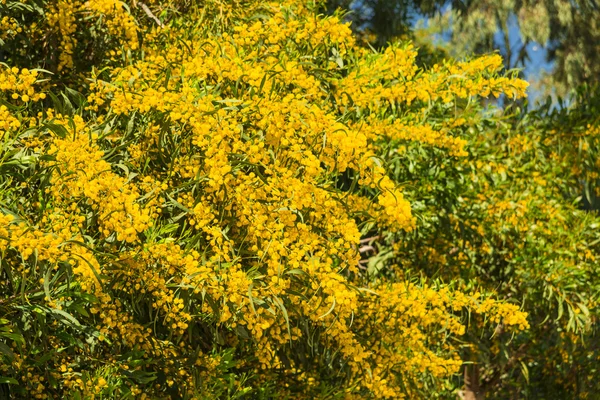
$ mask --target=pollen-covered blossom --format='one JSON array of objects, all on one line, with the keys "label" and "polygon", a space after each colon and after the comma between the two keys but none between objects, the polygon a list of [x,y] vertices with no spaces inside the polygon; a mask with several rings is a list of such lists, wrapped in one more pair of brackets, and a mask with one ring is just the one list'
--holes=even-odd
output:
[{"label": "pollen-covered blossom", "polygon": [[0,40],[6,39],[14,36],[23,31],[22,27],[21,27],[16,19],[8,16],[5,16],[0,19]]},{"label": "pollen-covered blossom", "polygon": [[60,50],[57,71],[70,70],[74,68],[78,43],[77,32],[81,25],[92,18],[97,18],[102,24],[106,24],[107,34],[116,38],[129,49],[137,49],[139,45],[137,33],[138,28],[134,19],[122,2],[114,0],[60,0],[53,4],[49,4],[46,22],[52,32],[58,34],[60,41]]},{"label": "pollen-covered blossom", "polygon": [[59,57],[58,70],[73,68],[74,64],[73,57],[77,43],[77,39],[75,37],[75,33],[77,29],[76,22],[76,14],[82,4],[77,0],[73,1],[61,0],[54,5],[50,6],[47,18],[47,22],[50,27],[57,30],[60,36],[61,51]]},{"label": "pollen-covered blossom", "polygon": [[0,66],[0,92],[6,92],[10,99],[25,103],[31,100],[35,102],[45,98],[46,94],[42,92],[36,91],[34,86],[37,82],[38,78],[38,70],[20,69],[16,67],[6,68],[4,66]]}]

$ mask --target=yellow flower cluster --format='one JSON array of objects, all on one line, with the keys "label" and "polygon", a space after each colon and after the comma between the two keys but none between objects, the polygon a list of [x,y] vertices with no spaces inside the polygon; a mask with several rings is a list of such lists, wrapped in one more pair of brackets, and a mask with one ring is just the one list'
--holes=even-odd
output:
[{"label": "yellow flower cluster", "polygon": [[0,251],[4,251],[6,249],[8,242],[9,234],[8,227],[9,223],[15,218],[11,215],[1,214],[0,212]]},{"label": "yellow flower cluster", "polygon": [[[356,70],[337,82],[336,92],[340,105],[347,107],[357,106],[376,109],[386,105],[410,105],[415,102],[428,103],[438,101],[446,103],[475,96],[488,97],[491,93],[496,97],[504,93],[516,98],[525,97],[528,84],[524,80],[498,77],[493,74],[498,68],[500,57],[496,55],[481,57],[471,61],[454,63],[449,62],[443,66],[435,65],[428,71],[420,71],[415,64],[416,51],[410,45],[403,48],[391,45],[381,54],[372,55],[363,59]],[[381,79],[386,79],[389,83],[381,86]]]},{"label": "yellow flower cluster", "polygon": [[[80,200],[84,200],[80,206],[86,205],[96,212],[99,224],[99,229],[105,238],[115,234],[118,241],[135,242],[139,239],[137,235],[151,225],[153,211],[152,207],[142,207],[138,201],[140,195],[136,187],[128,183],[126,178],[118,176],[111,171],[111,165],[102,159],[103,153],[92,141],[97,135],[86,130],[85,124],[82,119],[76,116],[71,122],[74,127],[67,130],[66,138],[54,138],[47,153],[55,158],[53,162],[54,172],[51,176],[52,187],[50,191],[57,203],[61,203],[75,211]],[[64,118],[59,117],[53,122],[66,125]]]},{"label": "yellow flower cluster", "polygon": [[484,302],[476,307],[477,312],[484,314],[490,314],[492,322],[497,323],[503,323],[508,326],[515,326],[522,330],[529,328],[529,324],[524,313],[519,311],[519,306],[512,304],[500,304],[487,298]]},{"label": "yellow flower cluster", "polygon": [[[31,101],[29,100],[36,102],[46,97],[45,93],[37,92],[34,87],[38,80],[38,71],[35,70],[21,69],[15,67],[7,68],[0,66],[0,92],[5,92],[10,93],[10,99],[17,100],[25,103]],[[5,118],[9,118],[7,115]]]},{"label": "yellow flower cluster", "polygon": [[56,29],[60,36],[61,51],[59,55],[58,71],[65,69],[69,69],[73,68],[73,54],[78,40],[74,37],[77,28],[76,21],[76,15],[81,5],[80,1],[59,0],[55,5],[52,5],[47,15],[47,22],[50,28]]},{"label": "yellow flower cluster", "polygon": [[[462,123],[439,126],[416,121],[427,102],[448,102],[496,91],[524,95],[523,81],[495,77],[496,60],[492,57],[422,71],[416,64],[414,48],[392,46],[379,55],[357,47],[348,26],[335,17],[318,16],[302,4],[267,4],[268,15],[252,20],[242,10],[232,26],[205,27],[193,20],[204,12],[202,6],[175,25],[147,33],[138,52],[137,24],[119,1],[88,1],[83,3],[59,1],[51,10],[47,22],[58,30],[65,49],[60,57],[60,69],[72,68],[79,18],[104,17],[107,30],[131,51],[131,60],[89,78],[88,109],[67,116],[48,109],[29,121],[36,138],[22,137],[16,143],[34,159],[44,178],[26,182],[18,193],[29,207],[11,210],[18,218],[0,213],[0,244],[20,273],[44,291],[43,307],[79,313],[92,335],[73,354],[60,356],[51,368],[60,394],[109,394],[110,381],[80,372],[88,364],[97,367],[101,358],[125,380],[145,372],[166,377],[163,382],[129,389],[131,394],[164,397],[171,391],[179,396],[210,396],[211,382],[226,378],[218,374],[219,357],[204,355],[214,349],[231,349],[241,367],[265,381],[300,374],[313,382],[299,389],[282,385],[280,396],[308,395],[319,387],[321,365],[329,364],[329,379],[343,381],[349,397],[401,398],[401,387],[427,373],[439,379],[454,374],[461,363],[457,350],[443,335],[464,335],[459,312],[468,307],[508,326],[527,327],[524,313],[515,308],[446,289],[392,282],[373,283],[358,270],[360,237],[370,225],[401,235],[416,229],[417,221],[399,183],[392,179],[384,148],[391,139],[396,148],[406,140],[446,150],[449,156],[465,156],[465,141],[456,136]],[[44,98],[33,90],[36,72],[8,70],[0,74],[0,90],[22,102]],[[61,287],[44,280],[51,272],[75,278],[64,285],[85,300],[76,304],[65,295],[53,296]],[[51,347],[70,346],[57,326],[47,335]],[[0,129],[21,129],[9,109],[0,109],[7,121]],[[408,119],[400,119],[396,106],[411,107]],[[138,358],[128,366],[123,356]]]},{"label": "yellow flower cluster", "polygon": [[22,27],[20,27],[18,21],[11,17],[5,16],[0,19],[0,41],[8,38],[13,37],[17,34],[22,32]]},{"label": "yellow flower cluster", "polygon": [[[447,334],[459,336],[464,335],[465,327],[454,313],[465,308],[490,316],[493,322],[520,329],[528,328],[526,314],[513,305],[500,303],[489,298],[481,301],[478,293],[468,296],[462,293],[452,291],[447,287],[435,288],[402,283],[376,286],[377,295],[369,295],[360,303],[363,311],[354,322],[364,338],[368,338],[363,347],[369,349],[371,354],[367,359],[374,360],[372,373],[372,378],[363,382],[378,398],[402,398],[398,384],[407,387],[423,388],[423,383],[416,378],[427,372],[435,377],[442,377],[458,372],[462,361],[446,341]],[[427,345],[427,338],[438,341],[435,351]],[[392,377],[399,374],[404,378],[398,383]],[[439,335],[441,326],[445,333]],[[413,373],[400,372],[409,370]]]},{"label": "yellow flower cluster", "polygon": [[415,223],[410,211],[410,205],[404,198],[402,193],[398,190],[390,190],[381,194],[378,199],[378,204],[383,208],[382,213],[383,217],[382,219],[387,222],[386,226],[397,229],[409,229],[413,227]]},{"label": "yellow flower cluster", "polygon": [[60,38],[60,50],[57,71],[69,70],[74,67],[73,55],[78,42],[76,35],[78,27],[92,16],[101,18],[102,22],[106,24],[108,34],[119,39],[126,48],[137,49],[139,45],[137,33],[138,29],[134,19],[125,8],[122,2],[114,0],[91,0],[87,1],[77,0],[60,0],[54,4],[50,4],[46,17],[49,28],[57,32]]},{"label": "yellow flower cluster", "polygon": [[15,130],[21,126],[19,119],[14,116],[8,109],[5,105],[0,105],[0,139],[2,139],[5,133],[11,130]]},{"label": "yellow flower cluster", "polygon": [[88,0],[82,4],[82,12],[85,13],[91,12],[95,15],[103,16],[106,21],[108,33],[116,37],[122,37],[124,46],[133,50],[138,48],[137,26],[135,20],[123,6],[122,2],[115,0]]},{"label": "yellow flower cluster", "polygon": [[450,135],[451,130],[446,127],[435,128],[428,124],[416,124],[413,122],[404,122],[398,119],[392,120],[378,120],[372,117],[370,123],[361,128],[361,132],[371,138],[384,138],[395,143],[398,141],[413,141],[440,148],[447,149],[450,155],[459,157],[468,155],[465,149],[466,144],[466,140],[462,138]]}]

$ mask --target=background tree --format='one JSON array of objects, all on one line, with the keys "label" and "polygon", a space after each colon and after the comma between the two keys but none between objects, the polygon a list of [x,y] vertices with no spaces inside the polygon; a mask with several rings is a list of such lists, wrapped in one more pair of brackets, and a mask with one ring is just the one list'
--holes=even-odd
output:
[{"label": "background tree", "polygon": [[[582,0],[574,1],[553,0],[543,1],[498,1],[494,0],[456,1],[328,1],[328,8],[332,10],[341,6],[353,11],[348,17],[353,23],[354,29],[360,32],[371,32],[374,36],[370,42],[379,47],[397,37],[421,38],[423,45],[432,40],[437,42],[454,57],[462,57],[466,54],[484,54],[498,50],[502,54],[507,69],[526,68],[529,73],[528,78],[540,86],[543,94],[557,94],[564,97],[581,84],[596,82],[600,75],[598,54],[600,9],[595,1]],[[427,19],[427,35],[420,35],[413,29],[419,19]],[[539,67],[540,62],[552,67],[548,73]]]}]

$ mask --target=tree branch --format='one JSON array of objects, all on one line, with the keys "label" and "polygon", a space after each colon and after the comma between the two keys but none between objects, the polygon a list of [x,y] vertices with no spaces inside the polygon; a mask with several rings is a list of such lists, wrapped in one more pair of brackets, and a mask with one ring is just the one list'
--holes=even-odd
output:
[{"label": "tree branch", "polygon": [[148,17],[152,19],[162,28],[164,28],[164,24],[154,15],[147,5],[142,2],[137,2]]}]

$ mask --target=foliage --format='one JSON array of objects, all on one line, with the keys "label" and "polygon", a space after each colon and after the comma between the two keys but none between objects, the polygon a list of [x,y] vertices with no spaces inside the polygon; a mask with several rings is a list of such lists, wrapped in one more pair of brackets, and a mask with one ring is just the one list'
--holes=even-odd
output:
[{"label": "foliage", "polygon": [[[508,350],[488,341],[486,337],[469,339],[478,343],[469,356],[478,362],[481,379],[480,387],[490,398],[584,398],[598,392],[596,377],[598,358],[595,333],[598,321],[598,300],[600,293],[597,265],[599,220],[597,214],[584,210],[594,204],[597,190],[597,118],[580,109],[555,111],[545,110],[526,113],[516,110],[514,116],[505,116],[507,122],[495,127],[481,126],[469,141],[469,163],[451,163],[441,170],[434,171],[427,208],[431,210],[428,224],[423,224],[419,236],[396,247],[396,257],[433,278],[463,282],[495,290],[504,297],[520,299],[529,315],[530,330],[513,341],[513,350]],[[494,334],[505,335],[501,327]]]}]

